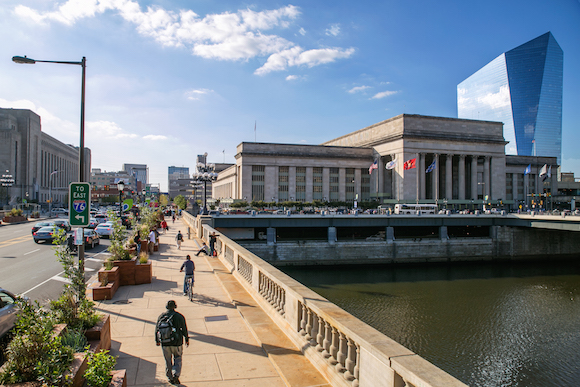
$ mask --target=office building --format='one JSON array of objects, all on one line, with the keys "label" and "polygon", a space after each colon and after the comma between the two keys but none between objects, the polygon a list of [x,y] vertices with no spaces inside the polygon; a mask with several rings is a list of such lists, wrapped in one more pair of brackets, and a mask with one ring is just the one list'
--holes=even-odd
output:
[{"label": "office building", "polygon": [[192,189],[190,185],[189,174],[189,167],[184,167],[168,166],[168,193],[170,198],[172,199],[179,195],[187,196],[192,194]]},{"label": "office building", "polygon": [[136,181],[136,191],[141,192],[147,186],[148,182],[148,168],[146,164],[123,164],[123,169],[127,174],[135,177]]},{"label": "office building", "polygon": [[[55,205],[66,205],[70,182],[77,182],[79,177],[79,146],[68,145],[63,143],[42,131],[40,116],[28,109],[10,109],[0,108],[0,171],[4,174],[11,175],[14,180],[12,184],[2,196],[7,195],[8,200],[2,199],[4,203],[8,202],[12,204],[20,203],[24,200],[41,204],[47,208],[50,201]],[[84,167],[87,180],[91,169],[91,150],[85,147],[84,154]]]},{"label": "office building", "polygon": [[556,157],[559,165],[561,161],[563,72],[563,52],[551,33],[549,32],[500,55],[457,86],[458,117],[463,118],[504,122],[504,137],[508,142],[506,146],[506,154],[511,155]]}]

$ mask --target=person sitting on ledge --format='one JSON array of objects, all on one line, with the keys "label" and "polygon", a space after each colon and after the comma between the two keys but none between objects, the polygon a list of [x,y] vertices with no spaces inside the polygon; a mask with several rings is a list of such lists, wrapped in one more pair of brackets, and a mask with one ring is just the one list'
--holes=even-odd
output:
[{"label": "person sitting on ledge", "polygon": [[204,241],[202,244],[202,246],[198,252],[197,251],[196,256],[200,256],[198,255],[203,252],[207,255],[209,255],[209,248]]}]

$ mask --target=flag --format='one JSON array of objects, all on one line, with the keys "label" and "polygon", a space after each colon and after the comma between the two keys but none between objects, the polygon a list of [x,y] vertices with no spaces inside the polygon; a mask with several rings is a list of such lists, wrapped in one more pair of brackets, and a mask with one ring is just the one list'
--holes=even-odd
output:
[{"label": "flag", "polygon": [[550,178],[551,178],[551,164],[548,169],[547,177]]},{"label": "flag", "polygon": [[433,172],[431,171],[435,170],[436,166],[436,161],[434,160],[428,167],[426,170],[426,173]]},{"label": "flag", "polygon": [[529,164],[526,168],[524,172],[524,175],[526,175],[530,173],[531,171],[531,164]]},{"label": "flag", "polygon": [[407,170],[412,169],[416,167],[416,158],[412,158],[414,159],[407,160],[404,164],[404,170]]},{"label": "flag", "polygon": [[387,163],[385,167],[387,169],[394,169],[396,166],[396,160],[397,159],[393,160]]},{"label": "flag", "polygon": [[548,168],[547,164],[543,164],[545,165],[541,168],[539,175],[543,182],[547,177],[547,174]]},{"label": "flag", "polygon": [[369,174],[372,174],[372,172],[374,169],[378,169],[378,160],[375,160],[373,164],[369,167]]}]

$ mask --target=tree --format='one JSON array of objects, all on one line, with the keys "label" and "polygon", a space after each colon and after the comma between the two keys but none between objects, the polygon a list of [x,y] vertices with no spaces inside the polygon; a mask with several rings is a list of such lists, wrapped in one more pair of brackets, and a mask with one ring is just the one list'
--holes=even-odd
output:
[{"label": "tree", "polygon": [[183,195],[179,195],[174,198],[173,203],[177,205],[180,209],[185,210],[187,207],[187,201],[184,197]]},{"label": "tree", "polygon": [[159,198],[159,202],[160,206],[165,207],[167,206],[169,201],[167,195],[161,194]]}]

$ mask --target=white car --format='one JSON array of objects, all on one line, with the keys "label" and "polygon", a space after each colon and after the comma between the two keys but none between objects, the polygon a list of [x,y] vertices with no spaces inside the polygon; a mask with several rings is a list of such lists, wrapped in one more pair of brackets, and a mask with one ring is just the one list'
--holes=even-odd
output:
[{"label": "white car", "polygon": [[106,237],[110,238],[110,237],[113,233],[113,226],[112,222],[105,222],[97,225],[94,230],[99,236],[100,237]]}]

